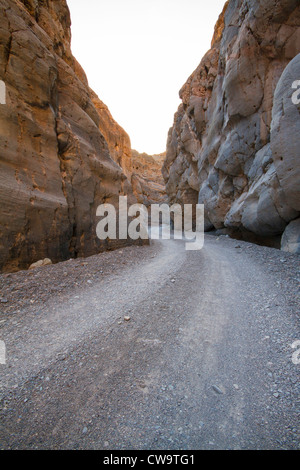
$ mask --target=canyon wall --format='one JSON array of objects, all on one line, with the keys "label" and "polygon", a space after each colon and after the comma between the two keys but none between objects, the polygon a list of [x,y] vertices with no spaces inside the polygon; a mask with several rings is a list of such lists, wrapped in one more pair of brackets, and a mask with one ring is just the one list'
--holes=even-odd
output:
[{"label": "canyon wall", "polygon": [[162,168],[166,155],[165,153],[154,155],[149,155],[145,153],[140,153],[132,149],[132,172],[131,181],[134,193],[139,203],[144,205],[149,208],[151,204],[160,204],[167,203],[167,197],[164,180],[162,174]]},{"label": "canyon wall", "polygon": [[130,182],[131,174],[131,151],[129,137],[112,118],[108,109],[89,87],[85,73],[71,53],[70,13],[65,0],[0,0],[0,80],[6,84],[6,104],[0,105],[0,270],[9,271],[26,268],[33,262],[48,257],[54,262],[70,258],[88,256],[118,246],[121,242],[111,240],[101,241],[96,238],[96,207],[104,202],[116,205],[120,195],[128,195],[129,201],[136,202]]},{"label": "canyon wall", "polygon": [[225,5],[216,25],[211,48],[180,91],[182,102],[174,118],[174,124],[169,133],[166,159],[162,169],[170,202],[205,204],[205,227],[207,231],[217,229],[236,237],[273,245],[294,252],[300,252],[300,90],[300,24],[300,5],[298,0],[282,0],[278,2],[271,0],[229,0]]}]

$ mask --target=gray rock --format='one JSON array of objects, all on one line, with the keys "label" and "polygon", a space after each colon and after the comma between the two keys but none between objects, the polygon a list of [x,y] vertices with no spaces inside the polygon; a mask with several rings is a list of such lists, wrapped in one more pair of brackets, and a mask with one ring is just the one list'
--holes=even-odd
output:
[{"label": "gray rock", "polygon": [[[263,242],[267,238],[275,244],[289,223],[300,216],[300,164],[299,160],[300,106],[295,100],[299,100],[296,87],[300,78],[300,36],[299,32],[300,10],[299,2],[292,0],[278,3],[275,8],[270,0],[230,0],[225,6],[216,26],[212,46],[180,91],[182,102],[174,118],[174,124],[169,132],[166,158],[163,169],[169,201],[184,204],[197,202],[205,205],[205,231],[227,228],[228,233],[238,230],[251,239],[259,239]],[[197,182],[189,178],[190,174],[197,175]]]},{"label": "gray rock", "polygon": [[281,242],[281,249],[284,251],[293,253],[298,254],[300,254],[300,218],[290,222],[290,223],[285,230],[282,237]]},{"label": "gray rock", "polygon": [[[272,114],[271,135],[271,145],[274,162],[279,182],[284,192],[288,204],[296,211],[300,212],[300,183],[299,146],[300,124],[300,99],[298,105],[294,102],[293,97],[295,90],[292,86],[300,80],[300,53],[288,64],[277,85],[274,98],[274,102]],[[297,88],[300,89],[300,82]]]},{"label": "gray rock", "polygon": [[214,385],[212,387],[214,391],[218,394],[223,395],[223,392],[218,386]]}]

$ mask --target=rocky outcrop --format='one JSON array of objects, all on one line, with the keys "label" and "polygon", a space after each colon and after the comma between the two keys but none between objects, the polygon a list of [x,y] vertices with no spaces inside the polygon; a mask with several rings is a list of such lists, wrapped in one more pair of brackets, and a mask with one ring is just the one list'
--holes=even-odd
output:
[{"label": "rocky outcrop", "polygon": [[70,14],[65,0],[28,0],[24,1],[0,0],[0,79],[6,84],[6,105],[0,105],[0,202],[0,270],[13,270],[27,268],[31,263],[48,257],[54,262],[72,257],[89,256],[105,249],[117,247],[120,242],[109,240],[102,242],[96,238],[96,207],[105,201],[117,205],[119,195],[129,195],[129,201],[135,201],[130,183],[127,176],[131,177],[131,155],[129,138],[112,118],[107,108],[90,89],[85,73],[71,53]]},{"label": "rocky outcrop", "polygon": [[298,0],[283,0],[275,3],[270,0],[230,0],[226,4],[217,24],[211,49],[180,91],[182,102],[175,116],[173,128],[169,132],[166,158],[163,169],[167,192],[170,202],[205,204],[205,230],[220,229],[236,237],[244,237],[258,242],[280,246],[280,238],[288,224],[300,215],[300,171],[299,148],[300,122],[300,102],[295,95],[300,84],[300,6]]},{"label": "rocky outcrop", "polygon": [[134,150],[132,150],[132,176],[131,181],[134,193],[139,203],[148,207],[152,204],[162,204],[167,202],[167,198],[164,180],[162,174],[162,168],[166,155],[165,153],[151,156],[144,153],[141,154]]}]

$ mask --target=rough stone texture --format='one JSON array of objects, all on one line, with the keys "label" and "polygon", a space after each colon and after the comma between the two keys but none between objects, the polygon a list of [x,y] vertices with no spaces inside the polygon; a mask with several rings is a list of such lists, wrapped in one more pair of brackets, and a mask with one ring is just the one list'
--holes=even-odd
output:
[{"label": "rough stone texture", "polygon": [[285,231],[282,237],[281,245],[281,249],[288,252],[300,254],[300,218],[298,218],[290,223],[285,230]]},{"label": "rough stone texture", "polygon": [[222,229],[235,236],[247,237],[262,242],[277,242],[289,222],[300,216],[300,164],[299,157],[300,105],[293,104],[292,97],[296,90],[291,85],[300,78],[300,6],[298,0],[284,0],[275,3],[270,0],[230,0],[225,6],[216,26],[211,49],[180,91],[182,103],[175,115],[174,124],[169,133],[166,158],[163,169],[167,192],[170,202],[205,204],[205,230]]},{"label": "rough stone texture", "polygon": [[[282,75],[278,83],[275,93],[273,109],[273,115],[271,131],[271,145],[274,163],[280,184],[290,207],[294,210],[300,212],[300,151],[299,147],[300,139],[300,52],[288,65]],[[291,84],[297,87],[298,91],[296,93]]]},{"label": "rough stone texture", "polygon": [[135,201],[130,183],[127,177],[130,173],[130,142],[128,136],[113,120],[107,108],[90,89],[85,73],[71,53],[70,44],[71,39],[69,11],[65,0],[28,0],[24,1],[0,0],[0,79],[6,83],[6,105],[0,105],[0,258],[0,270],[14,270],[26,268],[33,262],[48,257],[54,262],[72,257],[89,256],[105,249],[117,247],[119,242],[108,241],[102,242],[96,238],[96,207],[105,201],[117,205],[119,195],[128,195],[130,200]]},{"label": "rough stone texture", "polygon": [[141,154],[134,150],[132,152],[132,172],[133,170],[131,181],[134,193],[139,203],[143,204],[148,207],[152,204],[162,204],[167,202],[167,198],[164,180],[162,174],[162,167],[166,154],[164,153],[151,156],[144,153]]},{"label": "rough stone texture", "polygon": [[126,176],[130,180],[132,173],[132,166],[131,143],[128,135],[113,118],[108,108],[91,89],[90,91],[93,103],[98,113],[100,119],[99,122],[99,127],[108,145],[111,158],[120,166],[121,166]]},{"label": "rough stone texture", "polygon": [[36,269],[38,268],[47,266],[52,265],[52,261],[49,259],[47,258],[43,260],[39,260],[38,262],[32,264],[29,268],[29,270]]}]

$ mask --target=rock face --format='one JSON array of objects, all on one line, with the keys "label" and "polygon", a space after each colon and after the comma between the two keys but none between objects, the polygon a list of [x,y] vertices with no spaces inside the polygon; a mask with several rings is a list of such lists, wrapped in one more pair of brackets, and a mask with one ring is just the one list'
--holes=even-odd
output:
[{"label": "rock face", "polygon": [[211,49],[180,91],[182,103],[175,115],[174,124],[169,133],[166,158],[163,169],[167,192],[170,202],[205,204],[205,230],[222,229],[233,236],[246,238],[263,243],[279,246],[281,236],[288,224],[300,215],[300,155],[299,151],[300,119],[300,53],[300,6],[298,0],[283,0],[275,3],[270,0],[230,0],[225,6],[216,26]]},{"label": "rock face", "polygon": [[99,127],[107,143],[111,157],[123,170],[130,182],[132,172],[132,154],[130,138],[127,134],[112,117],[108,108],[98,97],[91,89],[92,101],[96,109],[99,116]]},{"label": "rock face", "polygon": [[85,73],[71,53],[70,14],[65,0],[28,0],[24,1],[0,0],[0,79],[6,84],[6,105],[0,104],[0,270],[14,270],[26,268],[34,261],[49,258],[54,262],[72,257],[89,256],[105,249],[118,246],[119,242],[107,240],[103,242],[96,238],[96,207],[104,202],[117,204],[119,195],[129,195],[129,201],[136,202],[127,176],[131,177],[131,154],[129,137],[112,118],[107,108],[89,87]]},{"label": "rock face", "polygon": [[285,231],[282,237],[281,244],[281,249],[288,252],[300,254],[300,218],[298,218],[290,223],[285,230]]},{"label": "rock face", "polygon": [[148,207],[152,204],[162,204],[167,202],[167,197],[164,180],[162,174],[162,168],[166,155],[165,153],[151,156],[144,153],[141,154],[134,150],[132,152],[132,176],[131,181],[134,193],[139,203]]}]

